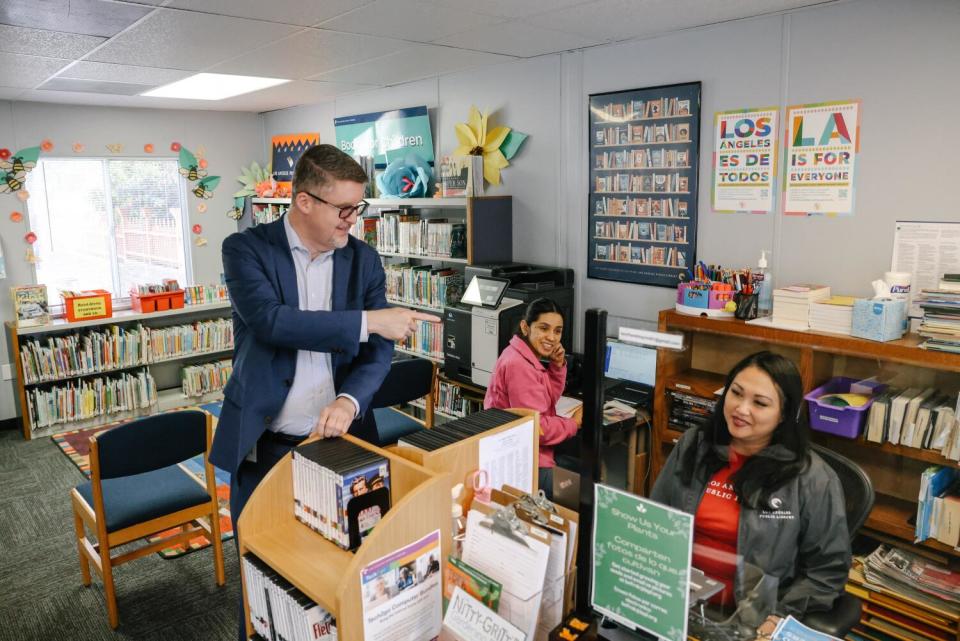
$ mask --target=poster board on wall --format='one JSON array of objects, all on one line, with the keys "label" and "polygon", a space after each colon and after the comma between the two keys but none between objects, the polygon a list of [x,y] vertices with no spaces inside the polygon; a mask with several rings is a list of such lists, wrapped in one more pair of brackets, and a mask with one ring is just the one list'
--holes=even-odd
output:
[{"label": "poster board on wall", "polygon": [[319,144],[320,140],[320,133],[297,133],[299,134],[278,135],[272,137],[272,167],[273,177],[277,182],[279,187],[289,193],[291,189],[294,171],[299,158],[309,147]]}]

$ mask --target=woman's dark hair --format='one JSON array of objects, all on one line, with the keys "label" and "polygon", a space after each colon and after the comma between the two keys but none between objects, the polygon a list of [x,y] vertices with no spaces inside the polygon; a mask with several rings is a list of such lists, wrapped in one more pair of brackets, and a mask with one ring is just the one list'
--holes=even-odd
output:
[{"label": "woman's dark hair", "polygon": [[740,372],[749,367],[756,367],[770,376],[780,395],[781,420],[773,432],[770,446],[779,445],[794,455],[790,461],[779,457],[751,456],[731,478],[740,504],[751,508],[766,505],[772,493],[802,472],[809,460],[809,429],[806,421],[802,382],[799,372],[793,362],[784,357],[769,351],[762,351],[748,356],[735,365],[727,375],[723,395],[717,402],[709,422],[697,428],[710,446],[699,471],[695,469],[698,446],[688,447],[681,463],[681,480],[688,485],[697,471],[708,479],[728,463],[717,450],[716,445],[729,446],[731,439],[724,415],[724,405],[733,380]]},{"label": "woman's dark hair", "polygon": [[[549,313],[555,313],[561,316],[564,321],[563,314],[556,302],[547,298],[541,297],[530,302],[527,307],[523,319],[528,326],[532,326],[539,318],[542,314]],[[519,325],[515,333],[519,336],[523,337]]]}]

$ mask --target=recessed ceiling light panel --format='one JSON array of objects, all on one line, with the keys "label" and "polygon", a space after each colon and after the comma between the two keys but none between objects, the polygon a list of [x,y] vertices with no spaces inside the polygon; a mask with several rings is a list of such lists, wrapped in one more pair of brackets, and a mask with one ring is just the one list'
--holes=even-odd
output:
[{"label": "recessed ceiling light panel", "polygon": [[220,100],[282,84],[291,81],[286,79],[208,73],[199,73],[186,78],[145,92],[140,95],[151,97],[203,100]]}]

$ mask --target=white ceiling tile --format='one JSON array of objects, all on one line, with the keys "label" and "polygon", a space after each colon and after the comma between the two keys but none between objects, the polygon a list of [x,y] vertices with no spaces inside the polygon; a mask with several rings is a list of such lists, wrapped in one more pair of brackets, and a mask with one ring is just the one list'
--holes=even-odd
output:
[{"label": "white ceiling tile", "polygon": [[0,64],[0,86],[13,87],[32,88],[42,83],[71,61],[66,60],[17,54],[4,54],[3,59],[3,64]]},{"label": "white ceiling tile", "polygon": [[220,101],[224,108],[259,112],[270,111],[300,105],[311,104],[333,99],[334,97],[368,89],[370,86],[347,83],[304,81],[296,81],[249,94]]},{"label": "white ceiling tile", "polygon": [[4,25],[0,24],[0,53],[17,53],[35,55],[39,54],[44,56],[67,59],[81,57],[101,43],[105,42],[106,38],[30,28]]},{"label": "white ceiling tile", "polygon": [[140,94],[151,89],[152,85],[135,84],[129,83],[98,80],[87,80],[61,77],[57,76],[49,80],[36,89],[47,91],[61,91],[114,94],[131,96]]},{"label": "white ceiling tile", "polygon": [[560,9],[579,4],[592,1],[593,0],[432,0],[435,4],[449,8],[470,11],[477,14],[509,18],[523,17]]},{"label": "white ceiling tile", "polygon": [[516,59],[511,57],[432,45],[414,45],[400,52],[320,75],[318,79],[324,80],[388,86],[484,65],[495,64]]},{"label": "white ceiling tile", "polygon": [[373,0],[271,0],[267,2],[260,0],[172,0],[166,7],[188,9],[194,11],[303,26],[312,26],[367,4]]},{"label": "white ceiling tile", "polygon": [[543,29],[516,22],[509,22],[479,27],[466,32],[452,35],[436,41],[435,43],[494,53],[528,57],[576,49],[601,44],[601,40],[587,38],[574,34]]},{"label": "white ceiling tile", "polygon": [[148,85],[155,86],[170,83],[189,76],[192,72],[182,70],[157,68],[84,61],[79,61],[60,73],[58,77],[75,79],[108,81]]},{"label": "white ceiling tile", "polygon": [[106,0],[1,0],[0,5],[0,24],[37,28],[68,33],[107,37],[115,35],[153,10],[153,7],[113,2]]},{"label": "white ceiling tile", "polygon": [[329,21],[322,23],[322,28],[340,31],[397,38],[418,42],[426,42],[462,31],[472,26],[478,26],[495,23],[500,19],[469,12],[438,6],[426,0],[377,0],[371,4]]},{"label": "white ceiling tile", "polygon": [[297,32],[297,27],[176,10],[160,9],[139,24],[112,39],[88,58],[94,61],[178,69],[200,70]]},{"label": "white ceiling tile", "polygon": [[352,64],[398,51],[409,46],[406,42],[398,40],[314,29],[310,29],[223,63],[207,70],[211,72],[283,77],[293,79],[302,79]]}]

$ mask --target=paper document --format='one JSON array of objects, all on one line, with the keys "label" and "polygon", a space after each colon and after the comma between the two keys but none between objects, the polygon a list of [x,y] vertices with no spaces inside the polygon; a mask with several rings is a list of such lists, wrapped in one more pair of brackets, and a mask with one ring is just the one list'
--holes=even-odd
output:
[{"label": "paper document", "polygon": [[534,440],[534,422],[532,417],[526,421],[514,427],[480,439],[478,445],[478,468],[488,472],[490,487],[499,488],[506,484],[512,486],[530,494],[533,489],[533,477],[535,473],[533,448]]},{"label": "paper document", "polygon": [[561,396],[558,400],[555,407],[556,415],[569,418],[573,416],[574,412],[579,408],[583,406],[582,400],[565,396]]}]

